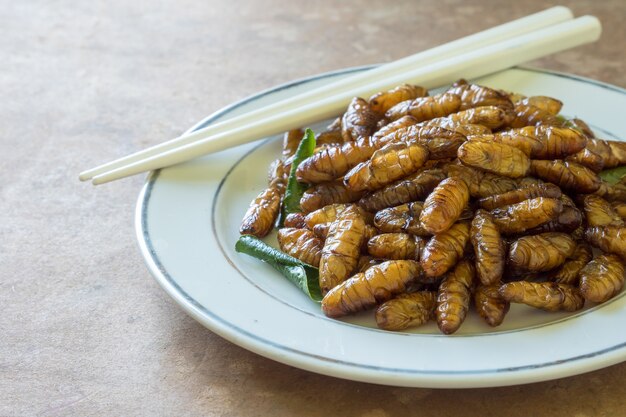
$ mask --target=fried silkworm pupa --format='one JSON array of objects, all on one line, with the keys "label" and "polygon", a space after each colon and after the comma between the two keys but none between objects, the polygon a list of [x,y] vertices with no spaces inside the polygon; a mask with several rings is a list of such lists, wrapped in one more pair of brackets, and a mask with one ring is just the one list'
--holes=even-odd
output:
[{"label": "fried silkworm pupa", "polygon": [[505,109],[509,109],[513,108],[513,104],[506,93],[488,87],[475,84],[462,84],[448,89],[447,92],[460,96],[461,102],[461,106],[460,110],[464,110],[482,106],[493,106]]},{"label": "fried silkworm pupa", "polygon": [[588,138],[592,139],[596,138],[594,133],[587,123],[582,120],[578,118],[574,118],[566,121],[565,125],[576,129],[580,131]]},{"label": "fried silkworm pupa", "polygon": [[344,140],[340,130],[335,130],[331,131],[325,131],[321,132],[316,135],[316,146],[318,147],[326,145],[331,146],[335,146],[344,143]]},{"label": "fried silkworm pupa", "polygon": [[389,109],[402,102],[415,99],[419,97],[423,97],[428,96],[428,90],[420,86],[408,84],[403,84],[390,90],[377,93],[370,97],[369,101],[370,109],[375,112],[381,115],[385,114]]},{"label": "fried silkworm pupa", "polygon": [[457,331],[466,317],[469,308],[471,296],[471,290],[475,274],[474,264],[468,260],[461,260],[457,265],[454,270],[447,275],[441,283],[438,291],[435,312],[436,319],[439,329],[445,334],[451,334]]},{"label": "fried silkworm pupa", "polygon": [[579,193],[592,193],[598,190],[601,184],[599,176],[596,173],[585,167],[576,163],[559,160],[550,161],[544,160],[531,160],[530,169],[531,174],[544,180],[557,184],[563,189]]},{"label": "fried silkworm pupa", "polygon": [[576,248],[576,244],[572,238],[567,234],[563,233],[541,233],[543,234],[522,237],[512,243],[509,250],[508,259],[509,264],[514,268],[534,272],[543,272],[548,271],[562,265],[567,258],[571,257]]},{"label": "fried silkworm pupa", "polygon": [[614,226],[605,226],[603,227],[593,227],[585,229],[585,240],[605,252],[612,253],[620,256],[626,260],[626,227]]},{"label": "fried silkworm pupa", "polygon": [[378,304],[388,300],[396,294],[404,293],[408,284],[420,275],[421,269],[418,262],[407,260],[395,260],[385,262],[371,267],[363,273],[359,273],[335,287],[326,294],[322,301],[322,310],[328,317],[339,317],[371,308]]},{"label": "fried silkworm pupa", "polygon": [[441,182],[428,196],[425,201],[419,218],[422,225],[429,233],[434,234],[440,233],[451,227],[458,219],[469,201],[469,190],[466,184],[461,178],[449,177]]},{"label": "fried silkworm pupa", "polygon": [[370,109],[368,102],[361,98],[355,96],[352,100],[343,116],[341,121],[342,131],[342,135],[345,141],[355,141],[360,138],[368,138],[373,132],[380,115]]},{"label": "fried silkworm pupa", "polygon": [[391,135],[399,131],[405,131],[409,127],[417,124],[417,120],[410,116],[405,116],[382,127],[372,135],[371,139],[371,143],[378,149],[383,146],[387,143],[383,138]]},{"label": "fried silkworm pupa", "polygon": [[344,178],[344,182],[352,191],[375,190],[380,188],[417,171],[424,163],[428,158],[429,152],[424,146],[417,144],[389,144],[374,153],[369,161],[361,163],[348,172]]},{"label": "fried silkworm pupa", "polygon": [[461,221],[456,223],[447,230],[432,237],[428,242],[422,252],[421,264],[425,275],[428,277],[438,277],[444,274],[458,262],[462,257],[469,240],[470,223],[467,221]]},{"label": "fried silkworm pupa", "polygon": [[342,212],[349,208],[358,211],[364,218],[367,224],[372,222],[374,216],[370,213],[366,212],[359,207],[353,204],[330,204],[305,215],[305,227],[306,227],[312,230],[315,225],[322,223],[328,223],[337,219]]},{"label": "fried silkworm pupa", "polygon": [[492,133],[491,129],[485,126],[476,124],[461,124],[457,125],[454,125],[446,128],[460,134],[466,137],[477,135],[483,135]]},{"label": "fried silkworm pupa", "polygon": [[624,275],[625,271],[621,260],[618,256],[610,254],[604,254],[596,257],[585,266],[580,272],[580,291],[585,299],[594,302],[600,303],[606,301],[619,293],[622,289],[624,285]]},{"label": "fried silkworm pupa", "polygon": [[499,289],[502,283],[496,283],[491,285],[486,285],[480,284],[475,288],[474,297],[474,303],[478,313],[489,326],[494,327],[499,326],[503,321],[510,307],[510,303],[502,298],[499,293]]},{"label": "fried silkworm pupa", "polygon": [[615,211],[610,203],[599,196],[591,194],[584,197],[583,202],[583,207],[587,223],[589,227],[602,226],[623,226],[624,222],[620,216]]},{"label": "fried silkworm pupa", "polygon": [[530,161],[526,154],[517,148],[507,145],[490,141],[485,135],[476,140],[471,140],[466,142],[458,148],[457,157],[465,164],[485,171],[504,176],[514,178],[522,177],[527,175],[530,167]]},{"label": "fried silkworm pupa", "polygon": [[536,234],[548,232],[555,232],[572,233],[582,226],[582,213],[574,206],[568,206],[563,203],[563,209],[556,219],[549,221],[538,226],[525,231],[524,234]]},{"label": "fried silkworm pupa", "polygon": [[283,222],[283,226],[287,228],[297,228],[299,229],[306,228],[306,223],[305,214],[300,212],[294,212],[296,213],[291,213],[286,216]]},{"label": "fried silkworm pupa", "polygon": [[372,138],[372,144],[378,148],[393,143],[418,144],[423,146],[429,150],[429,159],[439,159],[456,158],[457,150],[466,140],[466,136],[451,128],[450,129],[437,126],[422,126],[414,125],[403,129],[399,129],[385,136],[376,138]]},{"label": "fried silkworm pupa", "polygon": [[322,240],[318,239],[312,231],[306,229],[286,228],[279,229],[277,237],[279,245],[282,251],[302,261],[315,267],[319,267],[322,250],[324,244]]},{"label": "fried silkworm pupa", "polygon": [[432,291],[420,291],[406,294],[401,294],[390,300],[385,302],[378,307],[376,311],[375,316],[378,327],[385,330],[398,331],[406,329],[410,327],[416,327],[428,322],[433,313],[435,307],[436,293]]},{"label": "fried silkworm pupa", "polygon": [[391,108],[385,113],[385,117],[393,121],[407,115],[411,116],[420,122],[435,118],[447,116],[458,111],[461,105],[461,101],[460,97],[454,94],[444,93],[433,96],[420,97],[413,100],[409,100],[399,103]]},{"label": "fried silkworm pupa", "polygon": [[563,105],[563,104],[560,100],[547,96],[531,96],[520,99],[517,103],[534,106],[549,113],[550,114],[555,116],[558,115]]},{"label": "fried silkworm pupa", "polygon": [[576,153],[584,149],[587,143],[587,138],[582,134],[574,129],[551,126],[531,126],[507,130],[493,135],[493,141],[513,146],[521,150],[532,159],[559,159]]},{"label": "fried silkworm pupa", "polygon": [[539,197],[527,200],[518,203],[494,209],[491,213],[495,222],[503,234],[512,234],[521,233],[525,231],[557,218],[558,214],[563,210],[563,205],[561,201],[556,199],[550,198]]},{"label": "fried silkworm pupa", "polygon": [[577,288],[564,284],[560,284],[552,282],[545,282],[537,283],[525,281],[517,281],[502,285],[499,290],[500,295],[506,300],[510,302],[520,303],[548,311],[562,311],[571,312],[579,310],[584,306],[584,299]]},{"label": "fried silkworm pupa", "polygon": [[580,272],[586,264],[592,260],[592,251],[589,245],[585,243],[578,243],[571,257],[556,271],[552,275],[552,280],[557,283],[573,285],[578,285]]},{"label": "fried silkworm pupa", "polygon": [[251,203],[243,218],[240,228],[240,233],[252,235],[261,238],[266,236],[272,229],[278,215],[283,192],[283,189],[275,186],[270,186],[259,194]]},{"label": "fried silkworm pupa", "polygon": [[384,233],[408,233],[420,236],[429,236],[430,234],[424,229],[419,220],[419,216],[423,208],[423,202],[416,201],[398,206],[384,209],[376,213],[374,220],[374,226]]},{"label": "fried silkworm pupa", "polygon": [[374,148],[364,141],[355,142],[351,141],[340,145],[336,145],[327,147],[317,152],[299,164],[296,173],[298,181],[311,184],[314,184],[331,181],[342,176],[359,163],[365,161],[371,157],[375,150]]},{"label": "fried silkworm pupa", "polygon": [[549,183],[543,183],[541,184],[533,185],[504,193],[490,196],[481,199],[477,202],[484,210],[492,210],[496,208],[521,202],[533,198],[544,197],[557,199],[561,197],[562,193],[559,187]]},{"label": "fried silkworm pupa", "polygon": [[285,158],[287,158],[294,155],[300,143],[304,136],[304,133],[302,129],[294,129],[286,132],[283,137],[283,149],[282,153]]},{"label": "fried silkworm pupa", "polygon": [[[319,238],[325,240],[328,236],[332,223],[332,222],[328,223],[321,223],[314,226],[312,230],[315,235]],[[366,223],[364,230],[364,236],[362,245],[362,249],[367,253],[367,244],[370,239],[378,234],[378,230],[374,227]]]},{"label": "fried silkworm pupa", "polygon": [[485,172],[466,166],[458,164],[451,164],[446,167],[449,176],[459,177],[463,179],[469,187],[470,195],[475,198],[482,198],[497,194],[501,194],[518,188],[517,182],[513,179]]},{"label": "fried silkworm pupa", "polygon": [[477,210],[471,224],[470,233],[470,239],[474,249],[476,270],[478,278],[482,284],[487,285],[495,283],[501,280],[505,264],[505,244],[495,223],[489,213],[483,210]]},{"label": "fried silkworm pupa", "polygon": [[413,201],[422,200],[442,181],[447,177],[442,169],[429,169],[419,171],[412,175],[389,185],[381,189],[361,198],[358,203],[362,207],[367,211],[374,212],[390,207]]},{"label": "fried silkworm pupa", "polygon": [[615,184],[611,184],[603,180],[600,181],[600,186],[597,191],[594,192],[594,194],[598,195],[607,200],[613,202],[617,201],[622,202],[626,202],[626,185],[619,183]]},{"label": "fried silkworm pupa", "polygon": [[557,125],[561,124],[560,120],[552,114],[534,105],[521,103],[516,104],[513,111],[514,111],[515,116],[509,125],[513,128],[516,128],[528,126],[543,125]]},{"label": "fried silkworm pupa", "polygon": [[437,118],[422,123],[425,125],[432,126],[438,126],[448,128],[459,125],[470,124],[482,125],[492,130],[502,127],[508,121],[508,116],[504,109],[494,106],[482,106],[456,112],[446,117]]},{"label": "fried silkworm pupa", "polygon": [[604,161],[604,168],[611,168],[626,164],[626,142],[595,139],[589,139],[587,145],[587,149],[601,156]]},{"label": "fried silkworm pupa", "polygon": [[420,261],[421,253],[426,244],[427,240],[421,237],[404,233],[383,233],[370,238],[367,245],[369,254],[377,258],[397,260],[403,260],[407,259]]},{"label": "fried silkworm pupa", "polygon": [[357,200],[363,196],[363,192],[356,192],[346,187],[342,180],[339,180],[331,182],[318,184],[305,191],[300,201],[300,206],[304,212],[310,212],[331,204],[340,204],[351,203]]},{"label": "fried silkworm pupa", "polygon": [[618,202],[613,202],[611,203],[614,210],[616,214],[618,214],[622,219],[626,219],[626,203],[617,201]]},{"label": "fried silkworm pupa", "polygon": [[270,187],[276,187],[280,189],[284,188],[286,186],[291,167],[291,164],[284,161],[280,159],[276,159],[278,160],[273,161],[268,171],[268,183]]},{"label": "fried silkworm pupa", "polygon": [[359,211],[351,208],[342,212],[336,220],[332,222],[327,238],[322,249],[319,272],[319,281],[322,294],[326,294],[330,290],[344,281],[353,273],[356,268],[360,254],[360,250],[364,239],[365,227],[365,222]]},{"label": "fried silkworm pupa", "polygon": [[574,162],[586,167],[593,171],[597,173],[603,170],[604,166],[604,161],[602,157],[586,148],[576,153],[568,156],[564,159],[568,162]]}]

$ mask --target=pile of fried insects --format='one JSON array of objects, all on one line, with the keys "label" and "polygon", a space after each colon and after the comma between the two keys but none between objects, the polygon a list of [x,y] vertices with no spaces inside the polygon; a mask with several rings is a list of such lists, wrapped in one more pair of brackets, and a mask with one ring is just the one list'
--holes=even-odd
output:
[{"label": "pile of fried insects", "polygon": [[[560,117],[562,101],[546,96],[526,96],[459,81],[442,93],[431,96],[423,87],[405,84],[367,99],[354,98],[343,115],[316,136],[316,151],[293,168],[298,182],[308,186],[300,201],[300,212],[290,213],[277,233],[281,251],[319,269],[323,313],[334,318],[373,308],[378,327],[395,331],[418,326],[433,318],[442,332],[449,335],[461,327],[473,300],[477,313],[492,327],[501,324],[512,301],[548,311],[572,312],[581,309],[585,302],[602,303],[620,292],[625,281],[622,260],[626,255],[626,183],[608,183],[597,174],[603,169],[626,165],[626,143],[598,139],[583,120]],[[303,136],[302,129],[285,133],[282,159],[275,161],[270,170],[269,186],[249,205],[239,232],[264,238],[271,230],[279,213],[294,154]]]}]

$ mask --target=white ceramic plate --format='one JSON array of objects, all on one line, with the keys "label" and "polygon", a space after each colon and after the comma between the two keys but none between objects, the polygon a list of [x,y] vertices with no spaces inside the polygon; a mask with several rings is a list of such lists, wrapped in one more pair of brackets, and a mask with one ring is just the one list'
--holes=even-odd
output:
[{"label": "white ceramic plate", "polygon": [[[341,321],[325,318],[320,308],[268,265],[234,251],[240,221],[249,203],[266,184],[267,167],[280,153],[280,139],[275,137],[163,170],[150,176],[139,197],[136,215],[136,228],[141,251],[152,273],[163,288],[188,313],[208,328],[234,343],[268,358],[314,372],[355,380],[391,385],[425,387],[477,387],[510,385],[552,379],[586,372],[626,360],[626,298],[623,294],[600,306],[592,306],[574,314],[552,314],[517,305],[513,306],[503,325],[495,329],[488,327],[472,312],[458,333],[452,336],[441,335],[433,324],[400,334],[375,329],[371,312]],[[545,94],[564,100],[563,114],[576,115],[587,121],[605,138],[626,137],[626,125],[623,118],[616,117],[615,109],[626,109],[626,90],[580,77],[531,69],[516,68],[476,80],[481,83],[530,95]],[[251,110],[365,69],[354,68],[304,79],[260,93],[213,114],[192,129]],[[311,126],[318,129],[326,123]]]}]

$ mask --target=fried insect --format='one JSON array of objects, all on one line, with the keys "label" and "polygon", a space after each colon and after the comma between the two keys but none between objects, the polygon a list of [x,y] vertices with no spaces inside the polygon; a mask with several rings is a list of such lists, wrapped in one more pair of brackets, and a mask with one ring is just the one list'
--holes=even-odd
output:
[{"label": "fried insect", "polygon": [[542,126],[530,126],[498,132],[492,136],[485,136],[485,140],[489,140],[513,146],[521,150],[529,157],[535,159],[559,159],[576,153],[584,149],[587,143],[587,138],[575,129],[551,126]]},{"label": "fried insect", "polygon": [[306,226],[305,214],[300,212],[294,212],[296,213],[291,213],[286,216],[283,222],[283,226],[289,228],[305,228]]},{"label": "fried insect", "polygon": [[422,200],[442,181],[447,177],[442,169],[430,169],[428,170],[422,170],[410,176],[391,184],[360,199],[358,204],[368,211],[375,212],[390,207],[413,201]]},{"label": "fried insect", "polygon": [[477,276],[482,284],[487,285],[495,283],[501,280],[505,264],[505,244],[495,223],[489,213],[483,210],[477,210],[471,224],[470,237],[476,259],[475,261]]},{"label": "fried insect", "polygon": [[409,100],[399,103],[391,108],[385,113],[385,117],[393,121],[407,115],[411,116],[420,122],[440,117],[444,117],[456,112],[460,109],[461,104],[461,100],[459,96],[454,94],[444,93],[433,96],[423,97],[417,98],[413,100]]},{"label": "fried insect", "polygon": [[625,259],[626,259],[626,227],[614,226],[606,226],[602,227],[590,227],[585,230],[585,240],[592,245],[601,249],[602,251],[618,255]]},{"label": "fried insect", "polygon": [[364,272],[371,267],[375,265],[377,265],[384,261],[384,260],[374,258],[370,256],[366,255],[362,255],[359,259],[356,270],[358,274],[358,272]]},{"label": "fried insect", "polygon": [[451,164],[447,166],[448,175],[464,179],[469,188],[470,196],[477,198],[482,198],[497,194],[501,194],[518,188],[517,182],[513,179],[481,171],[474,168],[458,164]]},{"label": "fried insect", "polygon": [[555,232],[572,233],[582,226],[582,214],[576,207],[566,206],[564,203],[563,209],[556,219],[530,229],[524,232],[526,234],[535,234],[549,232]]},{"label": "fried insect", "polygon": [[538,197],[507,206],[501,207],[494,210],[491,213],[495,222],[503,234],[512,234],[521,233],[525,231],[557,218],[558,214],[563,210],[563,205],[561,201],[556,199],[550,198]]},{"label": "fried insect", "polygon": [[616,214],[618,214],[622,219],[626,219],[626,203],[620,202],[613,202],[611,203]]},{"label": "fried insect", "polygon": [[355,141],[360,138],[369,138],[373,131],[380,116],[375,112],[370,109],[368,102],[361,98],[355,96],[352,100],[343,116],[341,121],[342,131],[342,136],[346,142]]},{"label": "fried insect", "polygon": [[340,145],[336,145],[327,147],[317,152],[299,164],[296,173],[298,181],[306,183],[315,184],[334,180],[342,176],[355,166],[371,157],[375,150],[372,146],[365,142],[357,142],[351,141]]},{"label": "fried insect", "polygon": [[441,182],[428,196],[425,201],[419,218],[422,225],[429,233],[434,234],[440,233],[451,227],[458,219],[469,201],[469,190],[466,184],[461,178],[449,177]]},{"label": "fried insect", "polygon": [[590,246],[585,243],[579,243],[571,256],[552,276],[552,280],[558,283],[573,285],[578,285],[580,272],[586,264],[592,260],[592,252]]},{"label": "fried insect", "polygon": [[361,192],[356,192],[346,187],[342,180],[318,184],[308,189],[303,195],[300,201],[300,206],[304,212],[310,212],[331,204],[351,203],[362,197],[363,193]]},{"label": "fried insect", "polygon": [[457,153],[458,157],[464,164],[489,172],[512,178],[518,178],[527,175],[530,165],[530,161],[526,154],[517,148],[507,145],[490,141],[474,140],[470,140],[460,146]]},{"label": "fried insect", "polygon": [[279,245],[282,251],[312,266],[319,267],[322,250],[324,243],[314,235],[314,233],[307,229],[286,228],[286,227],[279,230],[277,237]]},{"label": "fried insect", "polygon": [[[314,226],[312,230],[315,235],[321,239],[325,239],[327,238],[331,228],[332,222],[327,223],[321,223]],[[362,246],[366,251],[367,247],[367,243],[370,239],[378,234],[378,230],[374,227],[366,223],[364,230],[364,237]]]},{"label": "fried insect", "polygon": [[587,147],[590,151],[599,155],[603,158],[604,164],[604,168],[611,168],[626,164],[626,142],[595,139],[588,139]]},{"label": "fried insect", "polygon": [[445,334],[451,334],[457,331],[466,317],[469,308],[471,296],[471,288],[473,284],[475,273],[474,265],[468,260],[462,260],[457,265],[453,271],[447,275],[441,283],[438,291],[435,312],[436,319],[439,329]]},{"label": "fried insect", "polygon": [[585,266],[580,272],[580,291],[585,299],[594,302],[600,303],[606,301],[619,293],[622,289],[624,285],[624,266],[621,260],[618,256],[610,254],[604,254],[596,257]]},{"label": "fried insect", "polygon": [[406,145],[398,142],[398,144],[389,144],[374,153],[369,161],[361,163],[348,172],[344,178],[344,183],[350,188],[355,191],[370,190],[375,190],[413,173],[417,171],[424,163],[427,159],[429,154],[427,149],[421,145],[417,144]]},{"label": "fried insect", "polygon": [[486,285],[480,284],[475,288],[474,297],[474,302],[477,312],[489,326],[495,327],[501,324],[510,307],[510,303],[502,298],[499,293],[500,283],[496,283],[491,285]]},{"label": "fried insect", "polygon": [[467,137],[475,135],[483,135],[492,133],[491,129],[485,126],[477,124],[460,124],[456,125],[450,126],[446,128],[464,136]]},{"label": "fried insect", "polygon": [[514,268],[526,271],[537,272],[541,272],[548,271],[562,265],[567,258],[571,257],[576,248],[576,243],[568,234],[551,232],[537,235],[521,237],[511,244],[508,255],[508,262]]},{"label": "fried insect", "polygon": [[455,224],[446,231],[432,237],[428,242],[422,252],[421,264],[425,274],[428,277],[438,277],[444,274],[458,262],[462,257],[469,240],[470,223],[466,221],[460,221]]},{"label": "fried insect", "polygon": [[453,126],[465,124],[471,124],[482,125],[492,130],[502,127],[508,120],[507,113],[501,108],[494,106],[482,106],[456,112],[446,117],[433,119],[423,123],[424,125],[433,126],[437,126],[449,128]]},{"label": "fried insect", "polygon": [[599,172],[603,170],[604,166],[604,161],[602,157],[586,148],[576,153],[568,156],[564,159],[568,162],[574,162],[586,167],[595,172]]},{"label": "fried insect", "polygon": [[521,202],[533,198],[544,197],[557,199],[561,197],[562,193],[559,187],[549,183],[543,183],[541,184],[533,185],[504,193],[490,196],[481,199],[477,202],[483,209],[492,210],[496,208]]},{"label": "fried insect", "polygon": [[423,126],[416,125],[397,130],[385,136],[372,139],[372,144],[379,148],[387,144],[396,143],[419,144],[429,149],[429,159],[438,159],[455,158],[459,147],[466,141],[466,136],[451,128],[445,128],[437,126]]},{"label": "fried insect", "polygon": [[404,233],[383,233],[370,238],[367,245],[369,254],[377,258],[400,260],[408,259],[412,260],[419,261],[421,257],[421,252],[426,244],[427,240],[421,237]]},{"label": "fried insect", "polygon": [[295,154],[300,142],[304,136],[304,133],[302,129],[294,129],[284,133],[283,139],[283,149],[282,153],[285,158],[290,157]]},{"label": "fried insect", "polygon": [[394,298],[381,304],[376,311],[375,316],[378,327],[385,330],[397,331],[412,327],[416,327],[428,322],[434,311],[436,298],[436,293],[432,291],[419,291],[413,293],[405,294],[401,294]]},{"label": "fried insect", "polygon": [[584,305],[584,299],[577,288],[564,284],[560,284],[552,282],[543,282],[539,283],[524,281],[517,281],[502,285],[499,290],[500,295],[506,300],[510,302],[521,303],[537,308],[549,311],[563,311],[572,312],[581,309]]},{"label": "fried insect", "polygon": [[382,139],[396,132],[405,130],[409,127],[417,124],[417,120],[410,116],[405,116],[388,124],[381,128],[373,134],[371,138],[371,143],[377,148],[381,148],[386,142]]},{"label": "fried insect", "polygon": [[520,104],[531,105],[536,107],[554,116],[558,115],[563,105],[563,103],[559,100],[551,97],[545,96],[531,96],[520,99],[516,104]]},{"label": "fried insect", "polygon": [[377,212],[374,218],[374,226],[384,233],[407,233],[419,236],[429,236],[430,234],[424,229],[419,220],[419,217],[424,205],[423,202],[416,201],[411,203],[385,209]]},{"label": "fried insect", "polygon": [[580,193],[592,193],[598,190],[601,184],[600,179],[596,173],[585,167],[576,163],[559,160],[548,161],[546,160],[531,160],[530,169],[531,174],[547,181],[557,184],[563,189]]},{"label": "fried insect", "polygon": [[319,272],[319,281],[322,294],[326,294],[330,290],[344,281],[353,273],[357,265],[360,253],[360,249],[364,239],[365,227],[365,221],[361,215],[357,210],[350,208],[341,213],[337,219],[332,223],[326,240],[322,249]]},{"label": "fried insect", "polygon": [[461,84],[448,89],[447,92],[458,95],[461,100],[461,106],[460,110],[464,110],[484,106],[493,106],[505,109],[509,109],[513,108],[513,104],[506,93],[484,86],[473,84]]},{"label": "fried insect", "polygon": [[577,129],[582,132],[585,136],[591,139],[592,139],[596,137],[593,131],[586,122],[578,118],[572,118],[574,119],[567,120],[565,124],[566,125],[573,128]]},{"label": "fried insect", "polygon": [[280,208],[280,204],[283,193],[283,187],[270,186],[259,194],[251,203],[243,218],[240,228],[240,233],[253,235],[260,238],[265,237],[272,229],[278,215]]},{"label": "fried insect", "polygon": [[309,213],[305,217],[305,221],[306,227],[312,230],[316,224],[332,222],[337,219],[339,215],[349,208],[358,211],[365,219],[367,223],[371,223],[372,215],[364,211],[359,207],[353,204],[331,204]]},{"label": "fried insect", "polygon": [[584,197],[583,202],[583,207],[587,223],[589,227],[602,226],[623,226],[624,222],[620,216],[615,211],[610,203],[599,196],[591,194]]},{"label": "fried insect", "polygon": [[515,116],[509,125],[513,128],[516,128],[528,126],[543,125],[560,125],[561,121],[554,115],[547,111],[534,105],[521,102],[515,105],[514,112]]},{"label": "fried insect", "polygon": [[615,184],[611,184],[601,179],[600,183],[600,187],[593,193],[607,200],[613,202],[626,202],[626,185],[619,183]]},{"label": "fried insect", "polygon": [[421,269],[418,262],[407,260],[397,260],[393,261],[387,261],[369,268],[363,273],[359,273],[335,287],[326,294],[322,301],[322,310],[328,317],[339,317],[359,311],[368,309],[379,303],[389,300],[394,295],[404,292],[408,284],[419,276]]},{"label": "fried insect", "polygon": [[420,86],[408,84],[403,84],[390,90],[377,93],[370,97],[369,102],[371,110],[382,115],[397,104],[408,100],[412,100],[421,97],[428,96],[428,90]]}]

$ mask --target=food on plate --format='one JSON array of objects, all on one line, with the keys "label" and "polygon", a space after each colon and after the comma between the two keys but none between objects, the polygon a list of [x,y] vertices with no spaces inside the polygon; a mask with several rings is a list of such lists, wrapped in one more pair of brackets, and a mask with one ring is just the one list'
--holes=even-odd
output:
[{"label": "food on plate", "polygon": [[[310,130],[294,129],[284,134],[282,156],[271,165],[267,187],[252,201],[241,224],[239,250],[268,262],[314,300],[322,302],[322,311],[330,317],[341,317],[371,308],[379,328],[399,332],[434,321],[444,335],[461,331],[472,301],[486,326],[498,326],[504,321],[512,302],[547,311],[575,312],[589,302],[600,303],[618,295],[624,285],[626,250],[626,143],[598,138],[584,121],[561,116],[562,102],[553,97],[506,92],[460,80],[448,89],[429,94],[423,87],[407,84],[363,98],[353,98],[344,113],[316,135]],[[276,226],[279,251],[260,240]]]}]

